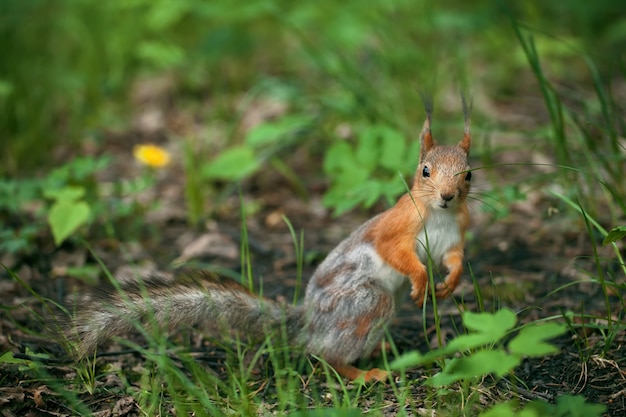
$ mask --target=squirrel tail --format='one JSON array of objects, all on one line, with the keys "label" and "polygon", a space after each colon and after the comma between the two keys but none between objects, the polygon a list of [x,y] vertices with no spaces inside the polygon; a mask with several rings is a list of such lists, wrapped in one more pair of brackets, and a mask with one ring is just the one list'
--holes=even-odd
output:
[{"label": "squirrel tail", "polygon": [[175,278],[150,277],[144,281],[124,282],[117,288],[110,286],[80,302],[78,312],[70,324],[69,338],[76,341],[76,355],[81,358],[94,352],[97,346],[108,338],[130,332],[140,326],[154,326],[170,330],[187,326],[198,326],[221,334],[234,332],[242,337],[262,341],[267,335],[277,334],[286,338],[288,343],[295,345],[304,326],[304,315],[301,307],[281,304],[255,295],[236,281],[204,271],[195,270],[178,273]]}]

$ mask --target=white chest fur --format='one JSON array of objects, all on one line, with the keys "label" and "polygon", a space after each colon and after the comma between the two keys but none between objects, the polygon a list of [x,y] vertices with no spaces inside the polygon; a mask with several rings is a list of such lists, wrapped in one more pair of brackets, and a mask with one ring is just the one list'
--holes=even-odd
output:
[{"label": "white chest fur", "polygon": [[425,265],[428,261],[428,253],[436,266],[441,264],[443,257],[451,248],[459,243],[461,239],[460,232],[456,217],[456,213],[454,211],[442,209],[433,209],[427,218],[424,226],[417,236],[416,249],[419,258]]}]

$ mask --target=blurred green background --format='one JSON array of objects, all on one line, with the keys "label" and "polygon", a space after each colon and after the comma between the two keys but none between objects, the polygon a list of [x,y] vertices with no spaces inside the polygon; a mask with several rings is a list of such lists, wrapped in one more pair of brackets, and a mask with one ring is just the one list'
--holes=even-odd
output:
[{"label": "blurred green background", "polygon": [[[283,0],[176,0],[3,0],[0,6],[0,130],[3,146],[0,175],[15,175],[50,162],[50,147],[76,145],[87,136],[97,139],[101,131],[123,123],[131,84],[140,77],[167,72],[175,77],[180,97],[209,97],[214,106],[204,123],[219,119],[229,122],[240,95],[258,88],[274,89],[289,95],[296,108],[327,118],[378,119],[407,130],[423,113],[415,90],[437,91],[439,85],[454,85],[485,93],[495,100],[514,101],[517,94],[528,94],[523,76],[530,70],[512,28],[513,19],[536,34],[537,47],[546,66],[562,85],[582,83],[594,88],[580,55],[589,55],[609,82],[617,75],[623,80],[626,25],[622,0],[584,1],[445,1],[395,0],[294,2]],[[314,129],[321,140],[329,139],[321,119]]]}]

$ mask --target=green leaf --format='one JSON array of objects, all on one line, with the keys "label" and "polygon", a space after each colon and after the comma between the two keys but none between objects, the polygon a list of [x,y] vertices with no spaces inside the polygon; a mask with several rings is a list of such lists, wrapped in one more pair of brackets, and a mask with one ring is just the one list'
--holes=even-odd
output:
[{"label": "green leaf", "polygon": [[508,347],[509,351],[520,356],[544,356],[550,354],[556,353],[560,350],[555,346],[544,341],[548,340],[563,334],[568,330],[564,325],[556,323],[547,323],[539,325],[533,325],[525,327],[509,342]]},{"label": "green leaf", "polygon": [[202,168],[202,177],[206,179],[239,180],[254,172],[259,168],[260,164],[256,158],[253,149],[247,146],[237,146],[226,150],[220,154],[217,158]]},{"label": "green leaf", "polygon": [[416,351],[412,351],[402,355],[394,360],[390,365],[390,369],[395,370],[399,370],[418,367],[425,364],[425,356],[420,353]]},{"label": "green leaf", "polygon": [[0,356],[0,364],[27,364],[28,362],[27,360],[23,359],[18,359],[14,358],[13,353],[14,352],[8,351],[6,352]]},{"label": "green leaf", "polygon": [[90,156],[88,157],[78,157],[69,163],[67,165],[71,172],[73,179],[82,182],[87,180],[97,172],[102,170],[108,166],[110,162],[110,157],[106,156],[96,157]]},{"label": "green leaf", "polygon": [[465,351],[474,348],[494,343],[501,339],[504,336],[515,326],[516,318],[515,314],[510,310],[506,309],[502,309],[493,314],[489,313],[479,313],[465,312],[463,315],[463,323],[467,328],[476,332],[474,333],[460,336],[452,340],[447,346],[446,351]]},{"label": "green leaf", "polygon": [[367,198],[366,189],[363,188],[367,181],[369,174],[364,168],[349,163],[344,165],[346,170],[336,174],[336,180],[331,186],[329,190],[325,193],[322,201],[325,206],[334,208],[334,214],[338,215],[347,211],[355,207],[361,203]]},{"label": "green leaf", "polygon": [[[381,140],[381,152],[379,162],[381,166],[393,172],[395,172],[402,169],[402,160],[405,156],[406,146],[403,135],[398,131],[388,126],[379,126],[379,133]],[[417,161],[417,156],[416,154],[412,165],[416,165]]]},{"label": "green leaf", "polygon": [[324,171],[326,174],[335,175],[340,174],[346,171],[347,167],[350,167],[354,165],[354,155],[352,149],[347,142],[341,141],[333,144],[328,150],[324,159]]},{"label": "green leaf", "polygon": [[185,57],[185,51],[178,45],[173,42],[161,41],[150,41],[146,40],[141,42],[137,45],[137,53],[139,58],[161,69],[167,69],[175,66],[181,63]]},{"label": "green leaf", "polygon": [[490,334],[503,334],[515,327],[516,319],[515,313],[508,309],[502,309],[494,313],[481,313],[465,312],[463,315],[463,323],[467,328],[472,330]]},{"label": "green leaf", "polygon": [[380,181],[374,180],[369,180],[371,181],[366,181],[355,188],[355,194],[361,197],[363,202],[363,207],[369,208],[379,200],[385,188],[386,184]]},{"label": "green leaf", "polygon": [[85,194],[85,188],[81,186],[66,186],[59,189],[44,189],[44,197],[60,202],[74,202],[82,198]]},{"label": "green leaf", "polygon": [[245,143],[253,147],[257,147],[270,144],[278,143],[285,140],[286,136],[294,134],[303,129],[312,122],[312,116],[293,115],[283,117],[276,121],[266,122],[259,125],[250,130],[246,136]]},{"label": "green leaf", "polygon": [[608,234],[604,239],[602,243],[602,245],[608,245],[608,244],[616,242],[618,240],[624,239],[626,236],[626,226],[618,226],[611,229]]},{"label": "green leaf", "polygon": [[516,413],[516,404],[513,400],[505,403],[498,404],[493,407],[487,411],[479,415],[479,417],[518,417]]},{"label": "green leaf", "polygon": [[182,20],[184,16],[189,10],[190,7],[188,2],[162,2],[156,7],[152,7],[148,8],[149,12],[146,16],[146,25],[152,30],[157,33],[164,32]]},{"label": "green leaf", "polygon": [[542,417],[551,416],[555,417],[557,416],[554,412],[555,407],[543,401],[538,400],[528,403],[524,408],[520,410],[521,407],[517,401],[514,400],[496,405],[486,412],[479,415],[479,417]]},{"label": "green leaf", "polygon": [[520,406],[517,401],[510,401],[496,405],[478,417],[542,417],[546,416],[559,417],[599,417],[605,412],[606,408],[604,405],[586,403],[583,396],[562,395],[557,398],[556,405],[552,405],[540,400],[536,400],[526,404],[523,409],[519,410]]},{"label": "green leaf", "polygon": [[553,413],[554,416],[571,417],[599,417],[605,412],[606,408],[604,405],[587,403],[583,396],[562,395],[557,398],[556,403],[556,413]]},{"label": "green leaf", "polygon": [[357,207],[361,202],[360,198],[356,197],[345,197],[337,196],[337,193],[326,193],[322,201],[325,207],[333,207],[333,215],[338,216]]},{"label": "green leaf", "polygon": [[64,201],[57,201],[51,208],[48,214],[48,223],[51,228],[55,243],[58,246],[81,226],[85,224],[89,218],[90,212],[90,208],[88,204],[84,202]]},{"label": "green leaf", "polygon": [[509,372],[521,363],[521,358],[514,355],[510,355],[500,349],[490,350],[482,350],[472,354],[473,355],[453,359],[446,365],[443,371],[437,374],[428,380],[428,384],[434,386],[440,386],[447,385],[460,380],[467,380],[493,373],[498,377],[501,377]]},{"label": "green leaf", "polygon": [[382,189],[382,194],[390,206],[396,202],[398,195],[403,193],[403,192],[407,191],[407,186],[400,177],[396,175],[393,179],[390,179],[385,182],[385,186],[383,190]]},{"label": "green leaf", "polygon": [[544,417],[548,416],[555,417],[555,407],[547,402],[540,400],[536,400],[529,403],[521,410],[517,413],[516,417]]},{"label": "green leaf", "polygon": [[355,153],[356,159],[361,166],[370,172],[374,172],[380,157],[380,147],[379,143],[380,141],[378,129],[374,127],[368,127],[363,129],[358,139],[358,145]]},{"label": "green leaf", "polygon": [[419,152],[420,148],[419,141],[415,139],[410,142],[403,158],[398,159],[402,164],[398,166],[398,169],[404,173],[416,172],[415,171],[419,162]]}]

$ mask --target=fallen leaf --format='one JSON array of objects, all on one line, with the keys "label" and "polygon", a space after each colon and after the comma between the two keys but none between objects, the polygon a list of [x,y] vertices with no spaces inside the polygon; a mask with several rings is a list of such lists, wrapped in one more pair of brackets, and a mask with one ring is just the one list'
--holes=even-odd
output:
[{"label": "fallen leaf", "polygon": [[239,259],[239,248],[229,236],[221,233],[204,233],[185,246],[181,255],[173,262],[178,263],[183,263],[195,258],[206,256],[213,256],[226,259],[233,260]]}]

